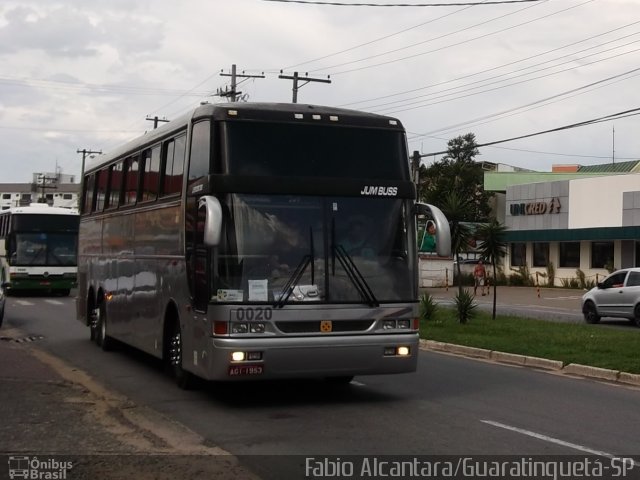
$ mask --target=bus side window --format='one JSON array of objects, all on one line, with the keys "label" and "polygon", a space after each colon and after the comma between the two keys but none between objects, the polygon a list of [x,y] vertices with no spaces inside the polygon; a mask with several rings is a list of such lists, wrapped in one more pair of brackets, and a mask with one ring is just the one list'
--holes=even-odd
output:
[{"label": "bus side window", "polygon": [[161,166],[162,175],[161,196],[166,196],[180,193],[182,189],[182,182],[183,178],[186,135],[182,135],[174,139],[165,142],[164,147],[162,167]]},{"label": "bus side window", "polygon": [[208,121],[203,121],[193,124],[188,179],[189,185],[207,175],[210,171],[211,147],[211,123]]},{"label": "bus side window", "polygon": [[117,208],[119,204],[120,197],[122,185],[122,167],[123,169],[122,160],[116,164],[111,166],[110,179],[109,198],[107,208]]},{"label": "bus side window", "polygon": [[142,155],[141,174],[142,172],[142,182],[141,201],[149,201],[156,200],[158,192],[160,161],[160,144],[150,149],[144,151]]},{"label": "bus side window", "polygon": [[136,203],[138,196],[139,165],[140,161],[138,157],[131,157],[126,160],[125,167],[125,171],[123,187],[124,193],[122,200],[123,205],[132,205]]},{"label": "bus side window", "polygon": [[108,174],[108,169],[103,169],[97,172],[96,190],[96,196],[95,207],[94,211],[101,212],[104,208],[107,190]]},{"label": "bus side window", "polygon": [[93,208],[94,203],[95,183],[95,174],[85,176],[84,182],[84,189],[83,206],[82,213],[87,214],[91,213]]}]

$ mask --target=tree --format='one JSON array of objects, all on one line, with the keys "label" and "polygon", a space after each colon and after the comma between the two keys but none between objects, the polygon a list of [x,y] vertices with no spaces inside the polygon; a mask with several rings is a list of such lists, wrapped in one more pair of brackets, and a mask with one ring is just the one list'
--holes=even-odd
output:
[{"label": "tree", "polygon": [[[453,190],[445,195],[441,202],[441,209],[449,221],[451,236],[451,248],[454,259],[458,258],[460,252],[467,249],[468,244],[471,237],[471,232],[468,226],[464,223],[464,219],[468,216],[469,212],[472,207],[470,200],[462,196],[457,191]],[[454,262],[457,266],[458,290],[460,296],[462,293],[462,288],[460,262]]]},{"label": "tree", "polygon": [[443,199],[448,192],[456,191],[464,198],[470,199],[470,207],[461,221],[487,221],[490,212],[489,199],[490,195],[483,190],[484,172],[481,164],[475,161],[475,157],[479,155],[474,133],[470,133],[449,140],[447,154],[443,156],[441,160],[434,162],[430,167],[420,166],[420,181],[418,187],[419,198],[434,205],[441,205]]},{"label": "tree", "polygon": [[478,248],[484,261],[491,264],[493,273],[493,309],[492,318],[496,319],[497,285],[496,278],[497,262],[506,255],[507,245],[504,239],[505,235],[506,227],[494,219],[490,222],[482,225],[477,229],[477,237],[482,242]]}]

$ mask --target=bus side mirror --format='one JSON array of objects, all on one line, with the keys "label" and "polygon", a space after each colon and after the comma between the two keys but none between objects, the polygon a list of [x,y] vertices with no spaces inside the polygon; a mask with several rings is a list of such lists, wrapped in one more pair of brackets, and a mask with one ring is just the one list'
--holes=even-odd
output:
[{"label": "bus side mirror", "polygon": [[419,202],[415,204],[415,211],[416,215],[425,215],[434,221],[436,228],[436,251],[439,256],[443,257],[447,257],[451,256],[451,234],[448,220],[439,208],[432,205]]},{"label": "bus side mirror", "polygon": [[221,204],[217,198],[212,196],[204,196],[199,199],[198,210],[199,212],[201,208],[205,208],[204,237],[204,244],[211,247],[215,247],[219,245],[221,240],[222,224],[223,217]]}]

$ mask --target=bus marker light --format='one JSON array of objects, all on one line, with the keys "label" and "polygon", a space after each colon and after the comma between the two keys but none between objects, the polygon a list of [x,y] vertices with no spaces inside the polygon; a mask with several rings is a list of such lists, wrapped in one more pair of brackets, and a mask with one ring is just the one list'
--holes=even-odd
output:
[{"label": "bus marker light", "polygon": [[332,121],[336,122],[340,119],[339,118],[338,116],[333,116],[333,115],[329,117],[330,121]]},{"label": "bus marker light", "polygon": [[389,124],[392,125],[398,125],[398,122],[395,120],[389,120]]},{"label": "bus marker light", "polygon": [[388,329],[395,329],[396,327],[396,320],[384,320],[383,323],[383,329],[387,330]]},{"label": "bus marker light", "polygon": [[113,293],[109,292],[108,291],[105,295],[105,299],[108,301],[112,300],[113,296]]},{"label": "bus marker light", "polygon": [[297,113],[295,115],[294,113],[294,118],[297,119],[302,119],[304,118],[303,114]]},{"label": "bus marker light", "polygon": [[312,119],[315,120],[321,120],[321,115],[315,114],[313,116],[312,114]]},{"label": "bus marker light", "polygon": [[262,352],[248,352],[247,355],[247,360],[251,361],[262,360]]},{"label": "bus marker light", "polygon": [[265,324],[263,323],[251,323],[250,326],[250,332],[253,333],[264,333],[265,331]]},{"label": "bus marker light", "polygon": [[240,334],[244,333],[248,333],[249,329],[248,324],[246,323],[233,323],[232,326],[232,333],[240,333]]},{"label": "bus marker light", "polygon": [[233,352],[232,355],[232,360],[237,362],[246,360],[245,359],[245,353],[243,352]]},{"label": "bus marker light", "polygon": [[410,350],[409,347],[403,346],[401,346],[397,348],[397,355],[400,356],[407,356],[410,354]]},{"label": "bus marker light", "polygon": [[420,323],[420,319],[418,318],[414,318],[413,321],[413,330],[419,330]]},{"label": "bus marker light", "polygon": [[384,350],[384,356],[395,356],[396,352],[396,347],[385,347]]},{"label": "bus marker light", "polygon": [[228,110],[228,115],[231,116],[237,116],[238,114],[237,110]]},{"label": "bus marker light", "polygon": [[228,333],[228,323],[224,321],[214,321],[213,328],[213,333],[216,335],[224,335]]}]

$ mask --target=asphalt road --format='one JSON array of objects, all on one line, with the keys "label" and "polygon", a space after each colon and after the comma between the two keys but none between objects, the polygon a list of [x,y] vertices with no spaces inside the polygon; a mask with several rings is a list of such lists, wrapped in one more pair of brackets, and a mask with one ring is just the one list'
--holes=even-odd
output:
[{"label": "asphalt road", "polygon": [[331,387],[323,382],[268,382],[204,385],[197,391],[180,391],[166,375],[157,361],[127,348],[105,353],[88,340],[88,329],[75,320],[74,299],[70,297],[9,297],[4,321],[35,339],[32,347],[41,348],[86,372],[110,389],[125,395],[137,404],[150,407],[193,430],[204,438],[207,445],[218,446],[239,457],[244,464],[263,478],[292,478],[306,458],[281,455],[321,456],[374,455],[572,455],[596,454],[607,460],[612,455],[640,455],[640,417],[637,413],[640,390],[520,368],[421,351],[417,374],[359,377],[347,387]]}]

